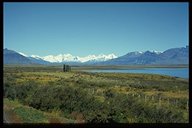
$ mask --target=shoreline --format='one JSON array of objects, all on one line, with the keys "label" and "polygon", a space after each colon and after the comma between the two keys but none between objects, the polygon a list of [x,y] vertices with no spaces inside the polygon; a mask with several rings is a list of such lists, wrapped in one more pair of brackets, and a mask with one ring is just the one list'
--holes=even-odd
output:
[{"label": "shoreline", "polygon": [[72,66],[72,69],[77,70],[83,69],[84,71],[84,69],[89,70],[98,69],[111,70],[120,69],[118,70],[125,69],[137,69],[152,68],[189,68],[189,65],[120,65],[122,66],[118,65],[116,66]]}]

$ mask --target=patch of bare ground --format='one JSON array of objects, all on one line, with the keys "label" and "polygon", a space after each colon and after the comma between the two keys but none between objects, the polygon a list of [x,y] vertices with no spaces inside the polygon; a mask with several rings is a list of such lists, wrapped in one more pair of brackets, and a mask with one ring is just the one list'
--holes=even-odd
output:
[{"label": "patch of bare ground", "polygon": [[8,124],[9,123],[22,123],[22,120],[13,112],[14,108],[12,108],[9,110],[4,111],[4,115],[5,117],[3,118],[6,118]]},{"label": "patch of bare ground", "polygon": [[50,118],[49,119],[49,123],[61,123],[61,122],[58,118],[54,118],[52,117]]},{"label": "patch of bare ground", "polygon": [[85,123],[85,120],[83,114],[78,112],[72,112],[71,115],[75,120],[74,124],[75,123]]}]

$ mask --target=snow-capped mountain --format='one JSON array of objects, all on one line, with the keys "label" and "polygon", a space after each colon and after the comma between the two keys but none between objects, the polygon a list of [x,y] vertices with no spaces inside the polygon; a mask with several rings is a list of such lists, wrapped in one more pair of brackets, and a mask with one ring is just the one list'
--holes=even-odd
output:
[{"label": "snow-capped mountain", "polygon": [[130,65],[139,64],[145,65],[148,64],[188,64],[189,62],[189,48],[187,45],[186,47],[176,48],[172,48],[167,50],[163,52],[154,51],[136,52],[138,51],[132,52],[130,52],[125,55],[119,57],[111,60],[109,60],[102,62],[96,63],[99,65],[127,65],[132,64]]},{"label": "snow-capped mountain", "polygon": [[37,55],[31,55],[30,57],[37,59],[41,59],[41,57]]},{"label": "snow-capped mountain", "polygon": [[118,57],[114,54],[110,54],[106,55],[105,54],[93,55],[83,56],[85,57],[74,56],[70,54],[68,54],[50,55],[42,57],[37,55],[32,55],[30,56],[23,53],[14,51],[12,50],[4,49],[3,54],[4,56],[3,61],[4,59],[4,64],[60,64],[64,63],[73,65],[84,64],[88,64],[94,65],[92,64],[101,65],[130,65],[138,64],[142,65],[153,64],[189,64],[189,48],[187,45],[186,47],[174,48],[169,49],[163,52],[152,51],[138,52],[140,51],[130,52],[125,55]]},{"label": "snow-capped mountain", "polygon": [[116,58],[118,57],[114,54],[109,54],[107,55],[101,54],[97,56],[95,55],[90,55],[85,57],[81,57],[78,59],[82,62],[87,62],[90,61],[88,62],[93,61],[104,61]]},{"label": "snow-capped mountain", "polygon": [[54,63],[69,62],[73,62],[73,61],[77,62],[81,62],[79,61],[79,57],[73,56],[70,54],[62,54],[64,55],[60,54],[55,56],[54,55],[50,55],[42,57],[41,58],[46,61],[48,61]]},{"label": "snow-capped mountain", "polygon": [[17,52],[21,55],[26,57],[30,57],[29,56],[21,52]]},{"label": "snow-capped mountain", "polygon": [[12,51],[14,50],[8,50],[6,47],[3,51],[3,63],[6,64],[31,64],[31,63],[30,59],[29,59],[23,55],[18,53],[19,52]]},{"label": "snow-capped mountain", "polygon": [[161,51],[149,50],[151,52],[157,54],[161,54],[162,52]]},{"label": "snow-capped mountain", "polygon": [[81,63],[93,61],[105,61],[111,59],[117,58],[118,57],[114,54],[110,54],[106,55],[102,54],[98,55],[89,55],[84,57],[74,56],[70,54],[61,54],[54,56],[55,55],[50,55],[42,57],[35,55],[31,55],[31,57],[35,58],[39,58],[45,61],[47,61],[53,63],[71,62],[77,62]]},{"label": "snow-capped mountain", "polygon": [[[102,54],[96,55],[90,55],[82,57],[76,56],[74,56],[70,54],[66,54],[52,55],[44,56],[42,57],[38,55],[30,55],[30,56],[25,54],[21,52],[16,52],[12,50],[4,49],[5,60],[7,60],[4,62],[8,62],[12,60],[7,59],[9,60],[5,59],[11,54],[17,54],[17,55],[22,57],[27,60],[28,60],[28,63],[46,64],[57,63],[68,63],[76,64],[85,63],[92,64],[92,63],[105,61],[116,58],[118,57],[114,54],[110,54],[106,55]],[[21,62],[23,61],[19,62],[19,59],[17,63],[23,63]],[[13,59],[17,59],[18,58],[15,58]]]}]

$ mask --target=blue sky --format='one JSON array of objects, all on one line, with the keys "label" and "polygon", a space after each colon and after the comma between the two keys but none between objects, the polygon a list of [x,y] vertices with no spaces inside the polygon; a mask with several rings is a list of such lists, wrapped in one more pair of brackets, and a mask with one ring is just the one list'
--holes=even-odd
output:
[{"label": "blue sky", "polygon": [[33,54],[43,56],[52,54],[53,55],[69,53],[76,56],[84,56],[92,54],[108,54],[113,53],[120,56],[132,51],[143,51],[150,50],[163,51],[170,48],[179,47],[184,47],[189,44],[189,28],[188,3],[184,3],[180,2],[176,3],[146,3],[79,3],[23,3],[21,2],[13,3],[4,2],[4,48],[6,48],[25,53],[25,54],[29,55]]}]

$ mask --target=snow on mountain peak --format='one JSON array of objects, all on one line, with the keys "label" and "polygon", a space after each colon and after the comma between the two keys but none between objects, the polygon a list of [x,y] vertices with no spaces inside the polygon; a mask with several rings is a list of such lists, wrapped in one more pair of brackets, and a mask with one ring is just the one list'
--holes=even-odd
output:
[{"label": "snow on mountain peak", "polygon": [[150,52],[158,54],[159,54],[163,52],[153,50],[151,51]]},{"label": "snow on mountain peak", "polygon": [[31,55],[30,57],[37,59],[42,59],[40,56],[36,55]]},{"label": "snow on mountain peak", "polygon": [[113,54],[103,55],[105,54],[101,54],[97,56],[95,55],[90,55],[86,57],[82,58],[82,62],[91,61],[105,61],[111,59],[117,58],[117,56]]},{"label": "snow on mountain peak", "polygon": [[80,62],[82,63],[90,61],[105,61],[111,59],[117,58],[118,57],[114,54],[113,53],[106,55],[105,54],[93,55],[83,56],[85,57],[74,56],[68,53],[66,54],[50,55],[44,56],[42,57],[37,55],[33,55],[29,56],[23,53],[20,52],[18,53],[26,57],[31,57],[37,59],[41,59],[45,61],[52,62],[52,63],[55,62],[59,63],[64,62]]},{"label": "snow on mountain peak", "polygon": [[138,53],[142,54],[144,52],[139,51]]},{"label": "snow on mountain peak", "polygon": [[27,57],[29,56],[21,52],[17,52],[21,55],[23,55],[23,56]]},{"label": "snow on mountain peak", "polygon": [[51,55],[50,55],[42,57],[41,58],[46,61],[53,62],[80,62],[84,63],[82,62],[93,61],[105,61],[111,59],[117,58],[118,57],[114,54],[110,54],[106,55],[102,54],[96,55],[89,55],[84,57],[74,56],[70,54],[60,54],[55,56]]}]

